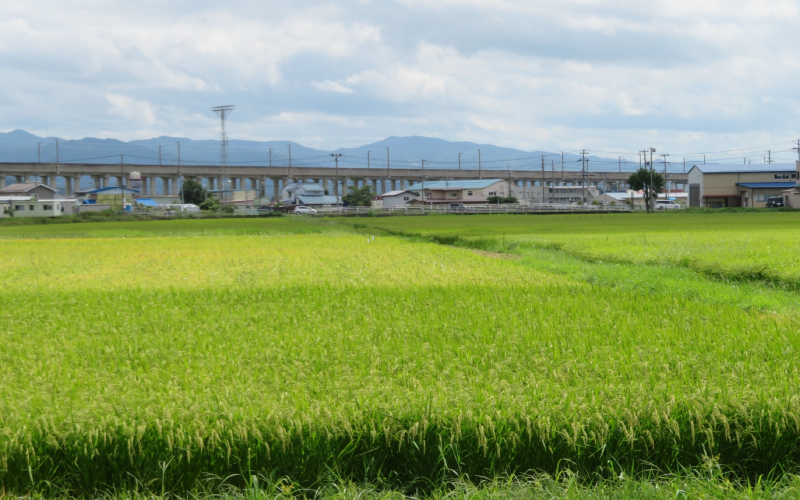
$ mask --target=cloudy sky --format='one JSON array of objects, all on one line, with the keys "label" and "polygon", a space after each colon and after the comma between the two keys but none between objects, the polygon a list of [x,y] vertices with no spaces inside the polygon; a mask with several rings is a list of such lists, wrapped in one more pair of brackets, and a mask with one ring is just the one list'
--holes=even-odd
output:
[{"label": "cloudy sky", "polygon": [[39,0],[0,3],[0,131],[21,128],[40,135],[112,137],[127,140],[172,134],[198,139],[217,137],[218,123],[210,108],[215,105],[236,104],[229,126],[231,138],[265,140],[290,139],[315,148],[354,147],[393,135],[420,135],[530,149],[634,152],[650,145],[676,154],[746,148],[788,150],[800,134],[800,11],[798,2],[775,0],[399,0],[263,1]]}]

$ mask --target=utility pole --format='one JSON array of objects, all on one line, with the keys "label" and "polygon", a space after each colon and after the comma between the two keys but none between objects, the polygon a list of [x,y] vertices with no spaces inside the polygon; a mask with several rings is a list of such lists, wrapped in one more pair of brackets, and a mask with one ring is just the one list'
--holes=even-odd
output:
[{"label": "utility pole", "polygon": [[650,192],[650,201],[651,211],[654,210],[653,193],[653,175],[654,171],[653,160],[653,153],[657,150],[651,146],[650,151],[650,184],[649,188]]},{"label": "utility pole", "polygon": [[621,157],[620,155],[619,160],[618,172],[621,173]]},{"label": "utility pole", "polygon": [[686,171],[686,160],[684,157],[683,162],[683,172],[685,175]]},{"label": "utility pole", "polygon": [[178,164],[180,167],[181,163],[181,156],[180,141],[177,141],[177,158]]},{"label": "utility pole", "polygon": [[291,155],[291,144],[287,144],[288,150],[288,166],[290,170],[292,166]]},{"label": "utility pole", "polygon": [[797,142],[798,146],[795,148],[791,148],[797,150],[798,154],[798,160],[800,163],[800,140],[799,138]]},{"label": "utility pole", "polygon": [[423,210],[424,210],[425,194],[425,180],[427,176],[424,173],[424,164],[425,160],[423,158],[422,163],[422,168],[423,172],[421,181],[422,187],[421,194]]},{"label": "utility pole", "polygon": [[389,178],[390,162],[390,151],[389,147],[386,147],[387,153],[387,168],[386,175],[387,179]]},{"label": "utility pole", "polygon": [[479,179],[482,179],[482,172],[481,155],[481,151],[479,148],[478,152],[479,162]]},{"label": "utility pole", "polygon": [[768,163],[772,163],[771,156],[771,150],[768,150]]},{"label": "utility pole", "polygon": [[338,205],[339,189],[339,178],[338,163],[338,159],[343,155],[341,154],[337,154],[333,153],[329,156],[334,157],[335,161],[335,175],[336,179],[335,184],[335,192],[334,194],[337,198],[337,203]]},{"label": "utility pole", "polygon": [[564,154],[562,150],[561,155],[561,167],[562,179],[562,183],[564,180]]},{"label": "utility pole", "polygon": [[584,205],[586,202],[586,188],[584,185],[586,177],[586,161],[585,156],[586,152],[585,149],[581,151],[582,158],[581,161],[582,165],[581,186],[582,198]]},{"label": "utility pole", "polygon": [[369,171],[370,167],[370,152],[368,149],[367,154],[367,168]]},{"label": "utility pole", "polygon": [[667,158],[670,154],[662,154],[659,156],[662,156],[664,161],[664,174],[665,186],[667,190],[667,200],[669,200],[669,196],[670,192],[667,179]]},{"label": "utility pole", "polygon": [[[555,160],[551,159],[551,176],[554,186],[555,184],[555,178],[554,161]],[[551,192],[550,201],[551,204],[553,201],[553,192]]]},{"label": "utility pole", "polygon": [[158,147],[158,153],[159,165],[162,165],[162,147],[160,144]]},{"label": "utility pole", "polygon": [[268,148],[269,152],[269,166],[272,167],[272,152],[273,148]]},{"label": "utility pole", "polygon": [[541,183],[542,199],[542,204],[546,203],[545,198],[545,164],[544,155],[542,155],[541,158],[541,167],[542,179]]},{"label": "utility pole", "polygon": [[703,157],[704,159],[703,164],[706,164],[706,156],[704,153]]},{"label": "utility pole", "polygon": [[[458,170],[461,170],[461,162],[462,154],[460,151],[458,154]],[[798,154],[800,157],[800,148]],[[799,146],[800,145],[800,141],[798,141]]]},{"label": "utility pole", "polygon": [[58,138],[55,138],[55,142],[56,162],[57,167],[58,165],[60,160],[59,155],[59,143]]},{"label": "utility pole", "polygon": [[37,149],[38,163],[41,163],[41,143],[37,143]]}]

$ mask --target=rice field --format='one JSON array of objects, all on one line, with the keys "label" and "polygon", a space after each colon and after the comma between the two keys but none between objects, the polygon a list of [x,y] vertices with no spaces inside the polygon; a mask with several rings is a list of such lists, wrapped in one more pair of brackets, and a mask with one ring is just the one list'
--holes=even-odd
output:
[{"label": "rice field", "polygon": [[587,260],[679,266],[689,268],[712,277],[764,282],[800,291],[800,212],[689,213],[671,212],[651,214],[604,214],[576,217],[569,215],[537,216],[496,216],[492,218],[469,216],[450,216],[361,220],[358,224],[408,235],[455,237],[484,243],[488,239],[512,244],[556,249]]},{"label": "rice field", "polygon": [[[62,226],[0,227],[0,276],[3,286],[0,314],[0,489],[15,494],[97,495],[117,492],[186,494],[229,486],[253,489],[255,477],[277,489],[304,491],[333,482],[369,497],[369,485],[382,485],[392,491],[481,496],[492,491],[447,488],[453,482],[543,474],[611,480],[655,472],[666,474],[697,469],[725,472],[716,485],[790,477],[800,458],[800,388],[797,295],[756,283],[732,284],[710,280],[688,269],[654,266],[631,261],[595,262],[552,248],[507,244],[501,256],[353,226],[353,221],[292,220],[182,221],[173,227],[159,223],[86,224],[66,235]],[[479,218],[451,218],[459,237],[496,240],[504,224],[523,224],[510,238],[537,238],[536,230],[522,227],[557,222],[555,218],[498,219],[482,237]],[[357,221],[397,233],[446,235],[439,217]],[[572,491],[557,480],[549,491],[527,483],[508,489],[530,496]],[[645,483],[629,489],[661,498]],[[796,491],[796,482],[789,478],[776,492]],[[594,218],[584,223],[601,233],[602,225]]]}]

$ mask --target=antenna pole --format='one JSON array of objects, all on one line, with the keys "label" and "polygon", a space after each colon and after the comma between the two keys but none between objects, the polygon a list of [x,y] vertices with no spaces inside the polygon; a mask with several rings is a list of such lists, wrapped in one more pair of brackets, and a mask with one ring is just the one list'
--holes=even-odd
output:
[{"label": "antenna pole", "polygon": [[212,107],[212,111],[220,117],[221,130],[220,143],[220,174],[222,178],[222,184],[221,189],[223,202],[229,202],[231,197],[231,184],[228,171],[228,139],[226,129],[226,120],[228,116],[234,109],[234,105]]}]

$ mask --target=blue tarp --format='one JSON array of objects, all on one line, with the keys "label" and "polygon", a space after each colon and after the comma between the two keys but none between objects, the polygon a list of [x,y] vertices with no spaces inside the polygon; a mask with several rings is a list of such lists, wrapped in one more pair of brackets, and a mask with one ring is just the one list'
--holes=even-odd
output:
[{"label": "blue tarp", "polygon": [[160,205],[153,200],[154,199],[146,198],[140,198],[136,200],[137,205],[151,207],[159,207]]}]

